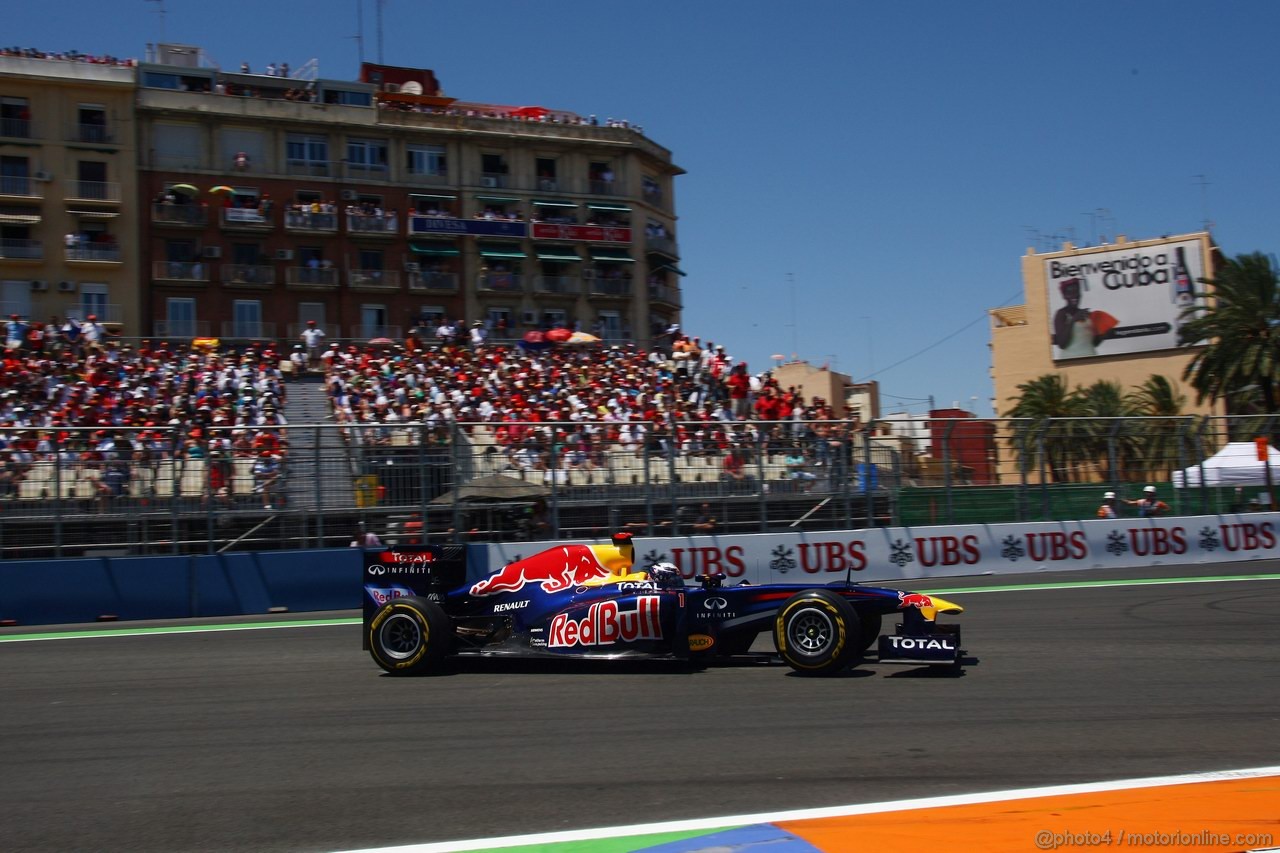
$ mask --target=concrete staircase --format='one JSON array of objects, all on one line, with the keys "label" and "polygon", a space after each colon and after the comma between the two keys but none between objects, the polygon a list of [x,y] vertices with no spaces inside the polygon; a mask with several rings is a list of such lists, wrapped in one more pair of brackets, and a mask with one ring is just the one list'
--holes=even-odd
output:
[{"label": "concrete staircase", "polygon": [[317,375],[307,375],[288,386],[288,400],[284,413],[289,422],[289,458],[286,486],[289,508],[296,509],[349,510],[355,508],[355,496],[349,455],[334,424],[322,378]]}]

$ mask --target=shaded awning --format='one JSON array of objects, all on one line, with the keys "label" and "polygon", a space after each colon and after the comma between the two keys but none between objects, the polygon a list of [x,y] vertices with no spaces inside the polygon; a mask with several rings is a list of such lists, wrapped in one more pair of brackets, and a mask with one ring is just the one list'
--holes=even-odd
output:
[{"label": "shaded awning", "polygon": [[579,206],[575,203],[561,200],[536,199],[532,201],[533,206],[562,208],[575,208]]},{"label": "shaded awning", "polygon": [[666,270],[671,271],[681,276],[687,276],[687,273],[686,273],[674,265],[670,264],[664,264],[652,268],[652,271],[661,271]]},{"label": "shaded awning", "polygon": [[39,224],[42,220],[41,215],[15,214],[0,214],[0,224],[27,225]]},{"label": "shaded awning", "polygon": [[535,254],[538,260],[542,260],[568,262],[580,262],[582,259],[577,253],[563,247],[545,246],[535,246]]},{"label": "shaded awning", "polygon": [[478,247],[480,256],[488,258],[521,259],[526,257],[525,253],[518,244],[487,244],[481,243]]},{"label": "shaded awning", "polygon": [[87,218],[115,218],[121,214],[117,211],[103,211],[81,210],[67,210],[68,214],[74,215]]},{"label": "shaded awning", "polygon": [[620,212],[632,212],[630,207],[612,204],[594,203],[587,203],[587,209]]},{"label": "shaded awning", "polygon": [[486,201],[498,203],[520,203],[521,199],[510,197],[506,197],[482,195],[476,195],[475,199],[483,201]]},{"label": "shaded awning", "polygon": [[456,245],[450,242],[442,241],[421,241],[417,242],[410,242],[410,248],[415,254],[435,256],[457,256],[461,253]]},{"label": "shaded awning", "polygon": [[591,248],[590,252],[594,260],[610,262],[629,263],[635,263],[634,259],[628,254],[622,250],[602,248]]},{"label": "shaded awning", "polygon": [[411,193],[409,198],[425,198],[451,200],[456,200],[458,196],[454,195],[437,194],[421,193]]}]

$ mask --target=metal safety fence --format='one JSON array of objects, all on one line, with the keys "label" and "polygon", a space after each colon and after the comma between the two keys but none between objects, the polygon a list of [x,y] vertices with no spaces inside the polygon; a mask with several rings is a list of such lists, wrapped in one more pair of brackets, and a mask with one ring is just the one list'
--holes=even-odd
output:
[{"label": "metal safety fence", "polygon": [[1271,508],[1272,450],[1260,455],[1255,439],[1272,435],[1272,418],[1183,417],[1103,419],[927,419],[862,424],[854,421],[566,421],[562,422],[306,424],[284,428],[204,426],[82,428],[0,427],[0,557],[11,559],[97,555],[150,555],[344,546],[371,532],[385,543],[498,541],[605,537],[617,530],[673,536],[1093,518],[1106,490],[1117,493],[1119,514],[1138,514],[1130,502],[1152,485],[1170,513],[1190,515]]}]

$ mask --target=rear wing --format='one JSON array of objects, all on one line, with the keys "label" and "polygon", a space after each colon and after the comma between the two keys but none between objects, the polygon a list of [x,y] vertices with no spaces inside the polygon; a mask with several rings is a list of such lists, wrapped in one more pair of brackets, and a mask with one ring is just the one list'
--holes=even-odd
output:
[{"label": "rear wing", "polygon": [[397,597],[417,596],[443,604],[447,593],[465,585],[467,578],[467,550],[465,545],[446,545],[442,546],[396,546],[362,550],[362,613],[364,626],[363,637],[367,648],[368,628],[374,614],[382,605]]}]

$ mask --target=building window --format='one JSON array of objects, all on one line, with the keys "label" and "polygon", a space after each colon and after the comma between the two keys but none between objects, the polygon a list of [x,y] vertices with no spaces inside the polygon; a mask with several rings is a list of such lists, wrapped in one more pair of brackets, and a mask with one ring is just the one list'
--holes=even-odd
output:
[{"label": "building window", "polygon": [[406,150],[406,169],[409,174],[442,177],[447,176],[447,160],[444,146],[434,145],[409,145]]},{"label": "building window", "polygon": [[360,306],[361,325],[359,337],[367,339],[386,336],[390,333],[386,326],[387,313],[385,305],[364,304]]},{"label": "building window", "polygon": [[482,166],[481,183],[482,187],[496,188],[507,187],[508,166],[503,155],[488,153],[481,155]]},{"label": "building window", "polygon": [[382,250],[361,250],[358,255],[359,270],[380,270],[384,269],[383,265],[384,259]]},{"label": "building window", "polygon": [[257,300],[235,300],[233,304],[233,325],[231,337],[242,338],[251,338],[263,336],[262,323],[262,303]]},{"label": "building window", "polygon": [[28,99],[16,97],[1,97],[0,102],[0,136],[8,137],[27,138],[31,136],[31,115]]},{"label": "building window", "polygon": [[358,169],[368,171],[385,171],[388,163],[387,154],[387,143],[382,140],[358,139],[349,139],[347,145],[347,161],[349,166]]},{"label": "building window", "polygon": [[328,142],[325,137],[295,134],[289,134],[286,141],[286,156],[291,169],[306,174],[322,175],[327,174],[328,164]]},{"label": "building window", "polygon": [[164,334],[177,337],[194,337],[196,333],[196,312],[195,299],[188,297],[171,297],[166,300],[166,329]]},{"label": "building window", "polygon": [[100,283],[85,283],[80,286],[80,307],[83,318],[93,313],[101,320],[111,317],[108,307],[108,285]]},{"label": "building window", "polygon": [[107,131],[107,113],[104,106],[93,104],[80,104],[78,108],[78,116],[77,137],[79,141],[93,143],[102,143],[110,141]]},{"label": "building window", "polygon": [[535,163],[538,191],[558,191],[557,162],[554,158],[536,158]]}]

